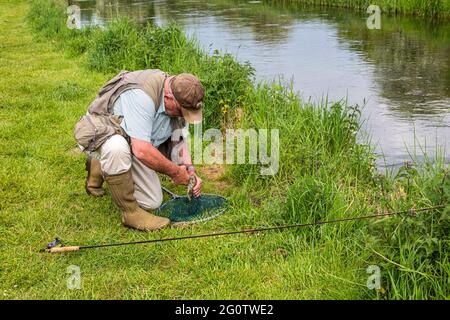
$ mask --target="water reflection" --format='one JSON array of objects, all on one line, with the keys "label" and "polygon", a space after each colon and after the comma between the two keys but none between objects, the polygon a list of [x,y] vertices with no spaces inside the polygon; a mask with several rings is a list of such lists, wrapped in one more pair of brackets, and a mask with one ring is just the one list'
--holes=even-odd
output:
[{"label": "water reflection", "polygon": [[148,1],[118,0],[80,0],[82,1],[71,0],[68,4],[75,4],[79,6],[81,10],[81,19],[83,24],[85,25],[89,24],[104,25],[109,21],[120,16],[125,16],[140,24],[146,24],[148,20],[156,16],[154,2]]},{"label": "water reflection", "polygon": [[345,29],[339,24],[337,25],[340,36],[344,41],[351,40],[351,49],[362,53],[367,61],[376,67],[374,71],[377,83],[380,87],[380,93],[383,100],[391,102],[392,110],[407,118],[417,115],[438,115],[449,111],[450,83],[450,29],[448,25],[437,25],[406,18],[401,19],[401,23],[396,19],[384,19],[382,32],[376,33],[351,23],[347,25]]},{"label": "water reflection", "polygon": [[300,5],[271,5],[253,1],[212,0],[208,1],[181,0],[134,1],[130,0],[71,1],[81,6],[83,23],[104,24],[119,15],[127,16],[142,24],[151,19],[161,24],[174,20],[185,28],[189,34],[194,34],[207,49],[224,49],[236,54],[240,60],[250,60],[261,78],[272,78],[282,74],[287,79],[293,76],[295,88],[299,90],[304,98],[320,99],[325,95],[334,100],[347,97],[349,103],[366,104],[364,112],[367,128],[372,134],[376,150],[385,154],[389,163],[407,160],[416,140],[429,147],[437,143],[450,148],[450,24],[431,22],[410,18],[398,18],[382,16],[382,30],[368,30],[365,23],[366,15],[348,11],[320,9],[316,10]]}]

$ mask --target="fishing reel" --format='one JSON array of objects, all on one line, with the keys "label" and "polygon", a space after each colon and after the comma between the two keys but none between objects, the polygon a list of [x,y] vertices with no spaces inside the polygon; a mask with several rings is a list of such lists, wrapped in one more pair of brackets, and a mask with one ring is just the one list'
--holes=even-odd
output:
[{"label": "fishing reel", "polygon": [[55,240],[47,244],[45,249],[41,249],[41,252],[46,252],[46,251],[56,247],[62,247],[64,246],[59,238],[55,238]]}]

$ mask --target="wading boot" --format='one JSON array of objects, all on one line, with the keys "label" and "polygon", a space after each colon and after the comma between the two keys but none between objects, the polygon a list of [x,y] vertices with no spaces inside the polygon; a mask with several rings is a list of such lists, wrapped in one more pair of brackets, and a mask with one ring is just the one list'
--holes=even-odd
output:
[{"label": "wading boot", "polygon": [[85,186],[85,189],[88,194],[95,197],[99,197],[103,196],[106,192],[102,189],[102,185],[104,180],[102,175],[100,161],[92,157],[88,157],[86,161],[86,168],[87,174]]},{"label": "wading boot", "polygon": [[113,200],[122,212],[122,221],[125,226],[143,231],[149,231],[161,229],[169,225],[171,220],[151,214],[139,207],[137,202],[133,195],[134,191],[134,184],[132,177],[131,170],[128,171],[118,175],[106,176],[105,178],[109,186]]}]

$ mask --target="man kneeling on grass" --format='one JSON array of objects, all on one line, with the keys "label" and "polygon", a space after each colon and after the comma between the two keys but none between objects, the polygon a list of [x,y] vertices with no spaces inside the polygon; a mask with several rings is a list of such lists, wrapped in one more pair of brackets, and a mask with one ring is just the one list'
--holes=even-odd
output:
[{"label": "man kneeling on grass", "polygon": [[161,205],[163,197],[160,183],[157,173],[168,175],[176,185],[187,185],[192,175],[197,179],[193,189],[193,196],[200,196],[202,181],[196,174],[187,148],[186,139],[179,133],[190,123],[194,124],[202,122],[202,104],[204,90],[198,78],[190,74],[182,74],[170,76],[159,70],[145,70],[131,72],[123,71],[104,85],[91,105],[85,118],[90,118],[84,124],[76,127],[75,134],[77,140],[88,127],[87,123],[95,123],[94,119],[116,119],[116,126],[98,146],[98,140],[102,138],[102,127],[97,126],[88,146],[82,147],[88,155],[86,166],[87,171],[86,190],[89,195],[98,197],[104,195],[102,184],[105,178],[109,186],[113,200],[122,212],[122,221],[125,226],[145,231],[161,229],[169,225],[171,220],[148,213]]}]

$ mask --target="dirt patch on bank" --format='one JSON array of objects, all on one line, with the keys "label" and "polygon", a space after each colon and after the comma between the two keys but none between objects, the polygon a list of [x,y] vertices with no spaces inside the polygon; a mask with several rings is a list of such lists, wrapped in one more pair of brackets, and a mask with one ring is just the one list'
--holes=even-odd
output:
[{"label": "dirt patch on bank", "polygon": [[225,175],[225,165],[205,165],[197,168],[198,174],[202,179],[205,185],[211,186],[215,193],[216,192],[227,189],[230,185],[230,182],[227,181],[227,177]]}]

